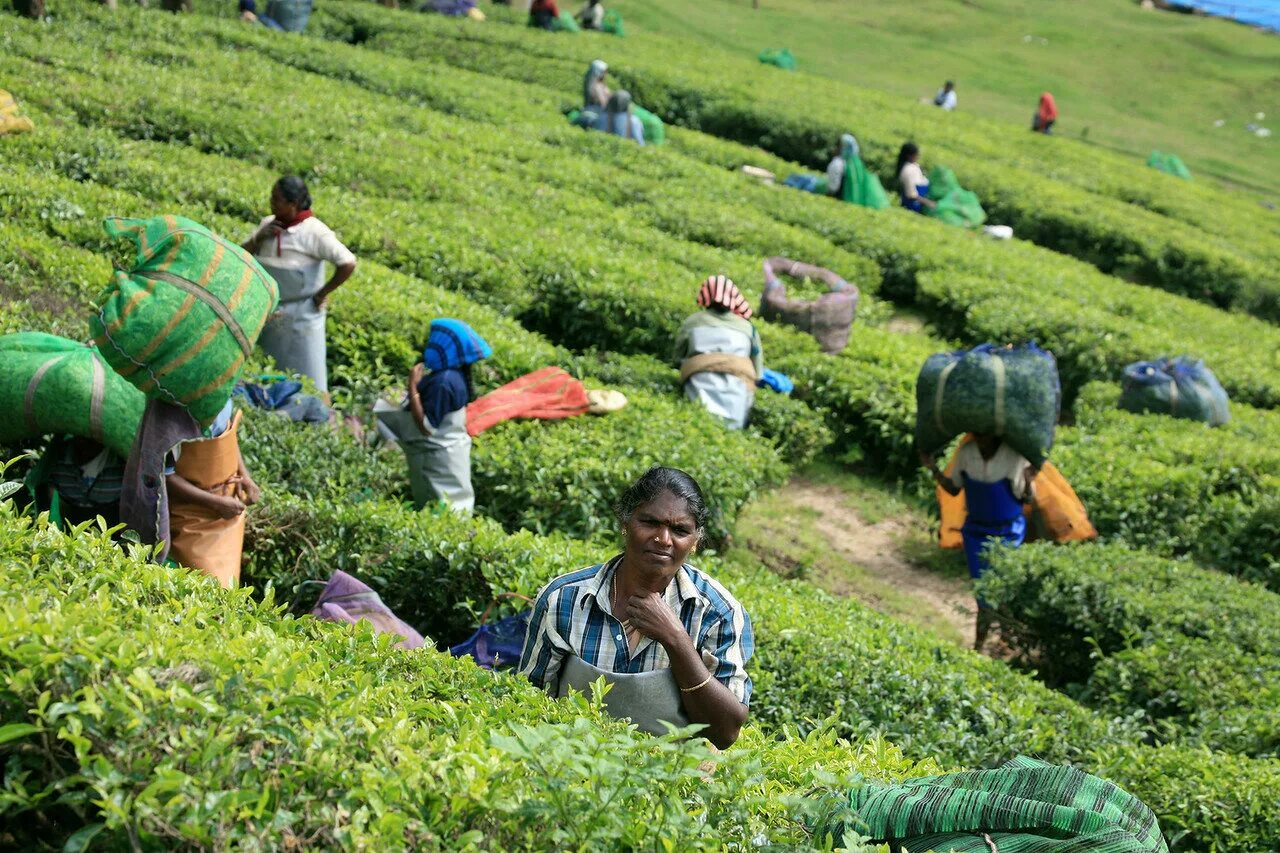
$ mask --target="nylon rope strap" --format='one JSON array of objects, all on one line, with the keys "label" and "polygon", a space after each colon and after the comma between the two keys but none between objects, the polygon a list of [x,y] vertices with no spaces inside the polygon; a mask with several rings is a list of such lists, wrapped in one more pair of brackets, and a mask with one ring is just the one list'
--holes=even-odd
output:
[{"label": "nylon rope strap", "polygon": [[1001,356],[994,356],[992,360],[992,370],[995,384],[994,393],[994,428],[996,436],[1003,436],[1005,423],[1005,404],[1006,366]]},{"label": "nylon rope strap", "polygon": [[34,409],[34,402],[36,393],[41,382],[46,373],[54,366],[66,358],[66,353],[49,358],[40,366],[30,379],[24,395],[24,418],[31,432],[36,433],[40,432]]},{"label": "nylon rope strap", "polygon": [[944,392],[948,377],[959,362],[958,358],[944,367],[939,377],[938,384],[935,390],[934,407],[934,420],[939,432],[945,434],[947,430],[942,416]]}]

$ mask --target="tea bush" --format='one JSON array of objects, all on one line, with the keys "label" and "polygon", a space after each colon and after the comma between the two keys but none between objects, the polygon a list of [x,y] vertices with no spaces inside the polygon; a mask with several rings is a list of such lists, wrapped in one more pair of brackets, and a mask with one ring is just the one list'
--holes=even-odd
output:
[{"label": "tea bush", "polygon": [[[1280,236],[1274,226],[1261,235],[1254,224],[1259,213],[1222,191],[1171,186],[1156,175],[1135,174],[1132,162],[1060,139],[1031,139],[1025,131],[959,114],[937,121],[936,110],[899,104],[884,96],[827,81],[817,89],[804,79],[779,81],[739,58],[699,45],[680,46],[669,39],[637,39],[608,47],[612,75],[640,101],[673,123],[766,149],[788,161],[821,169],[838,134],[855,129],[868,165],[889,185],[898,142],[911,137],[924,146],[927,155],[954,167],[996,220],[1012,225],[1019,234],[1058,251],[1074,254],[1102,269],[1221,305],[1238,307],[1273,320],[1280,319],[1280,278],[1269,269],[1280,256]],[[364,3],[331,3],[322,29],[344,40],[356,26],[369,35],[365,47],[544,86],[568,94],[599,47],[589,40],[548,40],[512,27],[461,28],[442,21],[380,14]],[[681,50],[680,66],[670,64],[671,50]]]},{"label": "tea bush", "polygon": [[1053,684],[1066,685],[1087,701],[1117,713],[1139,708],[1155,733],[1164,739],[1198,741],[1216,748],[1256,755],[1275,755],[1280,744],[1280,730],[1275,726],[1274,699],[1280,692],[1280,671],[1273,663],[1280,648],[1280,596],[1211,571],[1116,545],[1091,544],[1060,548],[1032,546],[998,555],[992,572],[979,584],[985,599],[1010,619],[1001,632],[1010,647],[1036,662],[1040,675]]},{"label": "tea bush", "polygon": [[[806,847],[800,794],[818,785],[849,785],[862,774],[888,781],[937,769],[933,764],[914,766],[891,747],[874,743],[854,746],[822,731],[804,738],[786,731],[768,740],[749,728],[740,747],[719,757],[712,775],[697,770],[711,755],[702,745],[639,735],[581,699],[554,701],[519,678],[487,672],[431,650],[403,653],[366,628],[287,618],[270,599],[256,603],[245,591],[227,593],[197,573],[161,567],[122,553],[102,534],[85,528],[72,537],[15,515],[0,505],[0,713],[0,755],[5,767],[0,809],[5,844],[13,847],[308,846],[387,849],[544,849],[548,843],[577,847],[713,849],[766,841]],[[627,806],[601,809],[601,800]]]}]

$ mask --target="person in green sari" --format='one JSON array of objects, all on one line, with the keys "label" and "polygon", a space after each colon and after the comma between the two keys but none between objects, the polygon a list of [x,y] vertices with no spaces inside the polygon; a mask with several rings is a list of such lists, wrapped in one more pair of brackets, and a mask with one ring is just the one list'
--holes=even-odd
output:
[{"label": "person in green sari", "polygon": [[889,207],[889,200],[878,178],[867,170],[860,157],[860,148],[856,139],[851,133],[841,135],[838,152],[834,155],[827,168],[827,194],[844,201],[876,209],[883,209]]}]

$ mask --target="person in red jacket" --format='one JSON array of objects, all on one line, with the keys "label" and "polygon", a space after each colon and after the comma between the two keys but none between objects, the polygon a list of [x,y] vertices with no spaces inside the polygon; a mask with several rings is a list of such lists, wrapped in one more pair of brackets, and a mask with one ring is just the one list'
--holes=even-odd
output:
[{"label": "person in red jacket", "polygon": [[529,26],[545,29],[552,29],[555,21],[561,16],[555,0],[534,0],[530,6],[529,21]]}]

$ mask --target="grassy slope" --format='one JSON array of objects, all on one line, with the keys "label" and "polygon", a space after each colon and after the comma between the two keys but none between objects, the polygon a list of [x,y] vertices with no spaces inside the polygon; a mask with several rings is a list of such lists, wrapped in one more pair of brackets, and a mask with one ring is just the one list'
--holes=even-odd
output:
[{"label": "grassy slope", "polygon": [[[1028,123],[1041,90],[1054,91],[1062,114],[1059,131],[1076,139],[1087,129],[1089,141],[1145,157],[1154,147],[1179,153],[1195,173],[1234,177],[1273,193],[1280,192],[1280,141],[1258,138],[1242,129],[1261,110],[1270,122],[1280,120],[1280,38],[1225,21],[1146,11],[1125,0],[1075,0],[1055,3],[1038,0],[857,0],[760,0],[760,9],[752,11],[749,0],[612,0],[632,29],[692,37],[752,56],[767,47],[789,46],[806,72],[911,98],[932,97],[945,77],[957,80],[961,110],[1021,125]],[[1228,123],[1220,129],[1212,125],[1219,117]]]}]

